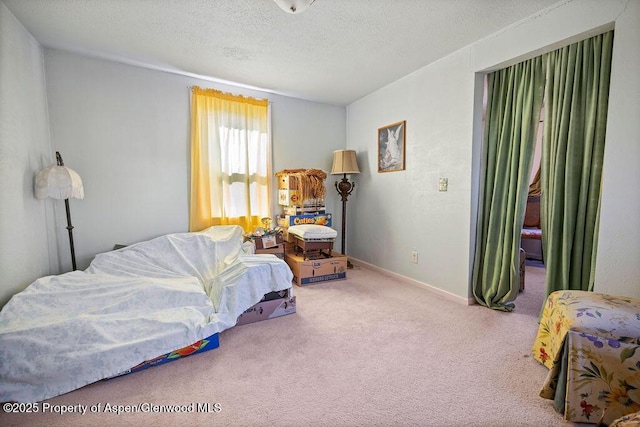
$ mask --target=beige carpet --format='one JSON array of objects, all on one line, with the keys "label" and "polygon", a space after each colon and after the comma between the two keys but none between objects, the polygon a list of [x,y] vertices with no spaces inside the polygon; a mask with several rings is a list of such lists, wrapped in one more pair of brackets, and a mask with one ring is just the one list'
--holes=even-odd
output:
[{"label": "beige carpet", "polygon": [[[530,426],[567,426],[552,409],[551,402],[537,396],[548,370],[530,357],[530,350],[537,328],[537,317],[542,303],[544,270],[540,267],[528,266],[526,289],[516,301],[516,310],[511,313],[496,312],[482,307],[457,304],[416,286],[401,283],[373,271],[356,266],[344,281],[327,282],[294,289],[298,299],[297,314],[233,328],[220,335],[221,348],[113,380],[100,382],[45,402],[54,405],[101,405],[100,413],[74,414],[0,414],[0,425],[57,426],[85,425],[108,426],[137,425],[174,426]],[[113,405],[193,405],[193,412],[181,414],[153,413],[104,413],[106,403]],[[198,412],[196,405],[207,403],[212,411],[219,406],[220,412]]]}]

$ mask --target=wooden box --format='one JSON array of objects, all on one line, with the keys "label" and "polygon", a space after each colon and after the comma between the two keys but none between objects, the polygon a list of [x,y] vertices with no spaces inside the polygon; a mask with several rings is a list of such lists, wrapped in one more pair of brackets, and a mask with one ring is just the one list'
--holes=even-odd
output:
[{"label": "wooden box", "polygon": [[281,243],[271,248],[259,248],[261,249],[256,248],[255,253],[256,254],[273,254],[280,258],[284,260],[285,256],[285,243]]},{"label": "wooden box", "polygon": [[284,242],[283,237],[281,231],[280,233],[267,235],[259,237],[250,237],[256,246],[256,250],[261,249],[267,249],[276,247]]}]

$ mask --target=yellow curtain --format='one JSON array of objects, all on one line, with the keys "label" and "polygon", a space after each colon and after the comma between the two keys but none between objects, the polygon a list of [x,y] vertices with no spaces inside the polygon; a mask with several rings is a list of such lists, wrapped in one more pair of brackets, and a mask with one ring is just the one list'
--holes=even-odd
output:
[{"label": "yellow curtain", "polygon": [[271,167],[269,110],[268,101],[224,93],[216,90],[193,87],[191,99],[191,174],[190,197],[190,231],[198,231],[214,225],[240,225],[248,232],[262,225],[260,219],[271,215]]}]

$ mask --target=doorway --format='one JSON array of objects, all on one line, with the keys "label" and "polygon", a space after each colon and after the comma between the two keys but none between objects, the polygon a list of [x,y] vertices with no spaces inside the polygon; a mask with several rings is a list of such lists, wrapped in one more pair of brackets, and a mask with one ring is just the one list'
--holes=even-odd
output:
[{"label": "doorway", "polygon": [[488,92],[486,104],[480,170],[480,184],[472,290],[475,298],[481,304],[496,310],[511,311],[520,290],[517,283],[519,277],[518,254],[520,249],[526,203],[529,195],[528,180],[531,170],[543,95],[545,99],[544,147],[542,155],[541,206],[542,231],[540,237],[544,244],[543,262],[546,276],[544,294],[558,290],[594,290],[595,268],[608,97],[614,31],[608,31],[486,75]]},{"label": "doorway", "polygon": [[531,172],[529,178],[529,192],[523,226],[523,230],[532,230],[527,232],[523,232],[521,238],[521,247],[525,252],[524,291],[520,292],[517,299],[531,298],[530,304],[535,305],[540,304],[539,310],[544,302],[546,271],[542,248],[540,202],[541,195],[540,190],[540,183],[542,151],[542,142],[544,123],[544,98],[543,98],[538,125]]}]

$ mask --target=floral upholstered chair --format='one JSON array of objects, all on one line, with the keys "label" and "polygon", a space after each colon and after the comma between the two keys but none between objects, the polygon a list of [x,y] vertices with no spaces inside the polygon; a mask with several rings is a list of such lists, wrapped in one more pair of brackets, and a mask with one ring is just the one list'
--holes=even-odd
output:
[{"label": "floral upholstered chair", "polygon": [[640,426],[640,412],[634,412],[636,413],[629,414],[621,417],[613,421],[608,427],[635,427]]},{"label": "floral upholstered chair", "polygon": [[535,359],[550,369],[540,396],[554,400],[554,407],[567,421],[583,423],[609,423],[625,415],[640,411],[640,321],[640,300],[584,291],[556,291],[548,296],[540,321],[538,333],[532,351]]}]

